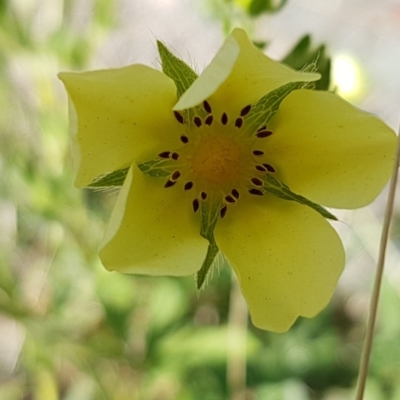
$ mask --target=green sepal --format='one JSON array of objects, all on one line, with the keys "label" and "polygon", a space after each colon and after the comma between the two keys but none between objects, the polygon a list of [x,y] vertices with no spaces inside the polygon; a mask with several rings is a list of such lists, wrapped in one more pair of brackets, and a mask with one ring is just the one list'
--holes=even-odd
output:
[{"label": "green sepal", "polygon": [[214,201],[210,199],[206,202],[202,202],[200,207],[201,215],[201,228],[200,232],[201,236],[208,240],[210,243],[214,241],[214,236],[213,232],[217,222],[220,208],[221,206],[220,202]]},{"label": "green sepal", "polygon": [[202,287],[206,279],[208,272],[212,269],[214,261],[216,257],[219,252],[219,249],[216,243],[210,243],[208,247],[206,256],[200,269],[200,270],[197,271],[196,276],[196,286],[199,291]]},{"label": "green sepal", "polygon": [[185,91],[191,86],[198,76],[193,69],[189,66],[182,60],[175,56],[161,41],[157,41],[158,50],[161,59],[162,67],[163,72],[174,81],[177,89],[177,95],[179,99]]},{"label": "green sepal", "polygon": [[167,159],[156,158],[147,162],[139,164],[138,167],[143,173],[149,176],[156,177],[166,177],[170,176],[174,169],[172,165],[171,160]]},{"label": "green sepal", "polygon": [[[174,170],[170,159],[165,159],[157,158],[138,165],[138,168],[145,174],[149,176],[156,177],[169,177]],[[88,185],[89,188],[98,188],[96,189],[115,187],[120,187],[122,186],[127,175],[129,170],[129,167],[121,169],[102,175],[94,180],[91,184]]]},{"label": "green sepal", "polygon": [[[198,77],[197,73],[188,65],[182,60],[176,56],[168,49],[164,43],[157,41],[158,50],[160,55],[163,72],[174,81],[177,89],[177,94],[178,100],[184,92],[186,92],[193,83]],[[191,109],[181,111],[183,114],[189,126],[192,124],[192,120],[195,113],[201,117],[204,117],[205,113],[202,107],[198,106]]]},{"label": "green sepal", "polygon": [[200,211],[201,213],[201,228],[200,232],[201,236],[208,240],[209,244],[206,256],[200,269],[196,274],[196,281],[197,289],[200,289],[204,283],[208,273],[218,260],[216,257],[219,253],[219,249],[215,241],[214,234],[214,229],[218,220],[219,211],[221,206],[220,202],[209,199],[208,201],[201,203]]},{"label": "green sepal", "polygon": [[96,188],[100,189],[101,188],[120,187],[122,186],[127,175],[129,170],[129,167],[121,169],[99,176],[92,183],[87,186],[90,188]]},{"label": "green sepal", "polygon": [[[284,99],[287,96],[294,90],[309,88],[311,84],[308,82],[291,82],[280,87],[272,91],[260,98],[260,99],[252,108],[246,119],[246,132],[250,135],[255,135],[257,130],[258,129],[268,123],[278,110],[281,103]],[[304,72],[313,72],[314,64],[310,64]]]},{"label": "green sepal", "polygon": [[263,177],[264,185],[261,189],[264,193],[269,193],[274,195],[282,199],[296,202],[309,207],[313,209],[325,218],[333,220],[338,220],[337,217],[332,214],[323,207],[302,196],[292,192],[288,186],[281,182],[270,174],[268,174]]}]

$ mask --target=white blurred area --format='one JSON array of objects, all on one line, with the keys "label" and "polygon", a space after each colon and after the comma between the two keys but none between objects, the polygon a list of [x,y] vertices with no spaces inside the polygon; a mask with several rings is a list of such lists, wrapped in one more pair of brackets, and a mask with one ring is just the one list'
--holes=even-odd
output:
[{"label": "white blurred area", "polygon": [[351,55],[342,54],[344,55],[338,55],[334,58],[332,66],[332,85],[338,94],[349,101],[357,102],[357,101],[362,99],[366,91],[365,78],[361,67]]}]

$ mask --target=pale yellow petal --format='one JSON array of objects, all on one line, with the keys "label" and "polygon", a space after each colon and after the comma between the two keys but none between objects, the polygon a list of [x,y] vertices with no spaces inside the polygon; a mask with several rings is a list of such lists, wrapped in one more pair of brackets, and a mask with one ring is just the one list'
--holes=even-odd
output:
[{"label": "pale yellow petal", "polygon": [[199,215],[193,213],[191,203],[193,194],[189,194],[183,190],[182,184],[178,182],[174,187],[164,188],[163,178],[146,177],[134,164],[130,169],[115,206],[101,247],[100,256],[102,262],[107,269],[130,273],[154,275],[185,275],[192,274],[200,268],[207,251],[208,242],[199,235],[200,226]]},{"label": "pale yellow petal", "polygon": [[319,80],[320,75],[313,73],[300,73],[269,58],[251,42],[244,31],[236,28],[227,39],[224,44],[211,63],[184,94],[174,108],[180,110],[193,107],[208,99],[213,108],[213,112],[220,113],[227,110],[234,118],[243,107],[254,103],[264,95],[273,90],[289,82],[303,82]]},{"label": "pale yellow petal", "polygon": [[174,119],[172,108],[176,100],[176,88],[172,80],[157,70],[141,65],[133,65],[125,68],[79,73],[63,73],[59,75],[67,90],[70,100],[70,127],[72,135],[77,186],[85,186],[101,174],[129,166],[134,161],[142,162],[154,158],[160,150],[173,150],[179,143],[181,125]]},{"label": "pale yellow petal", "polygon": [[330,299],[344,265],[344,251],[338,235],[328,222],[317,213],[311,209],[293,202],[285,201],[269,195],[259,198],[244,194],[235,209],[229,210],[224,220],[218,222],[215,233],[217,243],[233,267],[248,305],[253,323],[260,328],[277,332],[286,332],[299,316],[313,317],[326,306]]},{"label": "pale yellow petal", "polygon": [[377,196],[389,179],[394,159],[396,136],[394,132],[379,119],[358,109],[332,93],[301,90],[292,93],[283,101],[278,112],[269,125],[274,134],[260,143],[264,148],[268,162],[274,166],[281,180],[289,186],[291,190],[323,205],[340,208],[355,208],[367,205]]}]

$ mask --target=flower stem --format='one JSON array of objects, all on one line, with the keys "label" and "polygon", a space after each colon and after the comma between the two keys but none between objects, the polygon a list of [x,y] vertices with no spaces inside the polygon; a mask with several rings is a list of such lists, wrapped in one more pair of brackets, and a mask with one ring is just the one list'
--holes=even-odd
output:
[{"label": "flower stem", "polygon": [[390,226],[393,212],[396,185],[398,176],[398,172],[400,161],[400,127],[399,130],[399,136],[397,142],[397,150],[391,179],[389,189],[384,218],[381,235],[380,245],[377,265],[377,269],[375,277],[373,290],[370,302],[369,313],[363,349],[363,352],[360,363],[356,396],[356,400],[362,400],[364,393],[368,372],[370,358],[373,342],[375,325],[378,305],[381,285],[384,267],[385,258]]},{"label": "flower stem", "polygon": [[247,307],[242,295],[235,275],[232,272],[232,280],[230,298],[228,324],[227,351],[227,383],[231,400],[245,400],[246,382],[246,346],[247,324]]}]

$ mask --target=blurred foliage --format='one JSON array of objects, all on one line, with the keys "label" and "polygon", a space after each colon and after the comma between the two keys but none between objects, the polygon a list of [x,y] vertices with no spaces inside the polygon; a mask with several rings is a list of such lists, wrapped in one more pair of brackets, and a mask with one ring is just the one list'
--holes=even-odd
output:
[{"label": "blurred foliage", "polygon": [[215,18],[219,20],[222,24],[222,29],[225,34],[228,34],[235,26],[241,26],[248,31],[250,31],[254,21],[256,19],[264,14],[273,14],[279,11],[287,4],[287,0],[206,0],[206,3],[210,9]]},{"label": "blurred foliage", "polygon": [[286,4],[288,0],[222,0],[228,3],[233,1],[236,4],[243,8],[249,16],[253,18],[261,15],[265,13],[270,14],[276,13],[282,9]]},{"label": "blurred foliage", "polygon": [[248,13],[252,16],[258,16],[263,13],[274,13],[279,11],[284,7],[287,2],[287,0],[251,0],[251,1],[248,6]]},{"label": "blurred foliage", "polygon": [[[116,3],[100,0],[90,2],[89,18],[80,19],[82,2],[69,0],[33,2],[2,0],[0,4],[0,47],[8,50],[0,52],[0,221],[0,399],[5,400],[176,400],[213,400],[229,398],[226,375],[228,352],[234,351],[227,346],[231,276],[229,270],[223,268],[202,292],[197,295],[193,278],[155,278],[126,276],[107,272],[99,264],[97,249],[109,213],[115,200],[115,193],[83,191],[74,188],[69,150],[65,92],[56,77],[57,71],[89,68],[89,64],[100,44],[116,25]],[[346,299],[338,299],[316,319],[298,321],[289,333],[281,335],[260,331],[250,326],[247,335],[247,399],[265,400],[351,399],[353,393],[362,337],[358,319],[347,312]],[[384,310],[372,365],[369,391],[374,399],[400,399],[400,351],[399,294],[388,283],[383,290]],[[319,56],[321,72],[330,69],[322,47],[311,51],[310,39],[305,37],[284,60],[289,66],[300,67]]]}]

